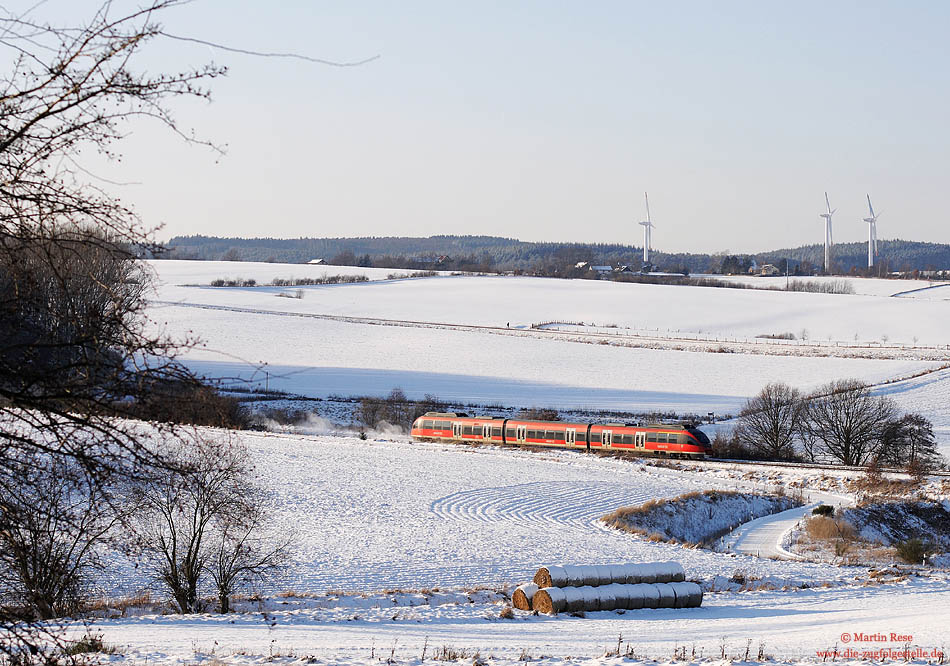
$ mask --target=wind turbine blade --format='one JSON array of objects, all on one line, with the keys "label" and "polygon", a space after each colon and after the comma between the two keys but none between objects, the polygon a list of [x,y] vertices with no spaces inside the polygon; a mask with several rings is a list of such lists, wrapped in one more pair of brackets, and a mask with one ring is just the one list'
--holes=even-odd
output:
[{"label": "wind turbine blade", "polygon": [[649,193],[645,192],[645,199],[647,215],[647,222],[652,223],[649,206],[648,194]]},{"label": "wind turbine blade", "polygon": [[875,216],[869,195],[868,193],[867,198],[869,207],[870,215],[873,219]]},{"label": "wind turbine blade", "polygon": [[825,192],[826,203],[827,209],[830,213],[832,213],[830,205],[829,197],[827,192]]}]

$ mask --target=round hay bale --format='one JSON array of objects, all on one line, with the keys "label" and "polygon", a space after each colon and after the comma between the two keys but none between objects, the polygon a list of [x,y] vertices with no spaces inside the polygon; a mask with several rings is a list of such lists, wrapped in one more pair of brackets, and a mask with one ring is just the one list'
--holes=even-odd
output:
[{"label": "round hay bale", "polygon": [[659,592],[658,608],[675,608],[675,593],[670,583],[657,583],[655,585]]},{"label": "round hay bale", "polygon": [[532,610],[532,599],[534,595],[540,588],[534,583],[526,583],[516,588],[512,596],[512,604],[514,608],[527,611]]},{"label": "round hay bale", "polygon": [[639,584],[644,582],[644,569],[642,564],[628,564],[625,578],[627,584]]},{"label": "round hay bale", "polygon": [[684,583],[679,582],[669,583],[675,595],[675,599],[674,608],[685,608],[688,606],[690,594],[690,587]]},{"label": "round hay bale", "polygon": [[623,584],[627,584],[627,576],[629,564],[615,564],[613,565],[609,565],[610,575],[610,579],[612,583]]},{"label": "round hay bale", "polygon": [[692,608],[700,607],[703,599],[703,591],[701,586],[694,582],[682,582],[677,585],[689,587],[681,588],[686,590],[688,595],[687,604],[685,607]]},{"label": "round hay bale", "polygon": [[673,573],[669,562],[661,562],[652,564],[656,583],[668,583],[671,581]]},{"label": "round hay bale", "polygon": [[635,583],[632,585],[625,585],[624,607],[628,610],[639,610],[643,608],[644,598],[643,600],[644,594],[643,590],[640,586],[644,583]]},{"label": "round hay bale", "polygon": [[572,612],[590,610],[589,605],[591,604],[587,600],[587,592],[595,588],[587,586],[582,586],[578,587],[569,587],[563,588],[566,599],[566,607],[567,611]]},{"label": "round hay bale", "polygon": [[625,586],[617,583],[612,583],[598,588],[600,599],[600,609],[604,610],[626,609]]},{"label": "round hay bale", "polygon": [[613,567],[609,565],[598,565],[595,567],[596,571],[597,586],[603,586],[622,581],[615,580],[613,576]]},{"label": "round hay bale", "polygon": [[641,589],[643,593],[643,608],[649,608],[654,609],[659,607],[660,593],[656,584],[650,583],[643,583]]},{"label": "round hay bale", "polygon": [[564,590],[569,588],[548,587],[539,590],[533,595],[532,602],[533,609],[541,613],[553,615],[567,610],[566,596]]},{"label": "round hay bale", "polygon": [[639,566],[639,574],[641,583],[651,584],[656,582],[656,566],[652,563],[644,563]]},{"label": "round hay bale", "polygon": [[554,587],[562,587],[566,585],[566,579],[563,566],[542,566],[536,573],[532,581],[541,588]]},{"label": "round hay bale", "polygon": [[685,572],[682,566],[679,562],[672,561],[668,563],[671,567],[671,582],[681,582],[685,581]]}]

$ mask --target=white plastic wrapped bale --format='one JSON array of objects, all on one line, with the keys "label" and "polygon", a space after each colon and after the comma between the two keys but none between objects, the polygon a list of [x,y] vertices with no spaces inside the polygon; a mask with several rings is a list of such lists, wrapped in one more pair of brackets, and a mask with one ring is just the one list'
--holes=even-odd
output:
[{"label": "white plastic wrapped bale", "polygon": [[702,589],[698,584],[691,582],[674,582],[669,585],[673,590],[676,597],[675,608],[693,608],[701,606],[703,595]]},{"label": "white plastic wrapped bale", "polygon": [[660,562],[658,563],[627,563],[607,565],[553,565],[540,567],[534,577],[533,582],[541,588],[556,587],[602,586],[614,583],[627,584],[681,581],[685,580],[685,572],[678,562]]},{"label": "white plastic wrapped bale", "polygon": [[643,600],[642,608],[647,608],[654,609],[659,607],[659,591],[656,584],[650,583],[641,583],[636,586],[638,589],[638,593]]},{"label": "white plastic wrapped bale", "polygon": [[656,583],[655,586],[659,593],[658,608],[674,608],[676,598],[675,593],[670,583]]},{"label": "white plastic wrapped bale", "polygon": [[512,604],[514,608],[521,610],[532,610],[532,601],[534,594],[538,591],[539,587],[532,582],[523,584],[516,588],[512,595]]},{"label": "white plastic wrapped bale", "polygon": [[565,591],[573,588],[559,587],[546,587],[537,591],[533,596],[532,603],[533,609],[541,613],[552,615],[567,611],[567,595]]},{"label": "white plastic wrapped bale", "polygon": [[646,563],[639,565],[639,583],[651,584],[656,582],[656,568],[654,563]]}]

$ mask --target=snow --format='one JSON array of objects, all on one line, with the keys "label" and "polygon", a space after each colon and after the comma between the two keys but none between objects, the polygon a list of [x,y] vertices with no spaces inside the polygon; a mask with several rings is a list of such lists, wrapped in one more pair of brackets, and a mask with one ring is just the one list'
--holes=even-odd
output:
[{"label": "snow", "polygon": [[[855,295],[882,296],[886,297],[912,290],[922,289],[943,283],[926,280],[873,278],[868,278],[848,276],[797,276],[791,275],[787,280],[807,283],[824,284],[838,284],[845,283],[852,287]],[[761,288],[785,289],[786,279],[785,275],[777,276],[765,276],[743,275],[725,276],[712,274],[708,275],[696,275],[692,277],[704,277]]]},{"label": "snow", "polygon": [[302,279],[341,275],[352,276],[364,276],[371,280],[385,280],[392,274],[403,276],[419,271],[403,269],[370,268],[321,264],[292,264],[260,262],[206,261],[174,260],[151,260],[146,263],[158,274],[163,282],[178,285],[199,285],[210,286],[211,282],[218,279],[254,279],[259,285],[269,284],[275,279]]},{"label": "snow", "polygon": [[[359,592],[386,589],[424,589],[484,585],[513,586],[530,579],[542,562],[595,563],[679,561],[690,578],[719,574],[730,576],[741,566],[750,575],[775,575],[800,581],[816,577],[831,580],[850,575],[832,567],[803,564],[790,568],[751,558],[744,561],[702,550],[684,550],[670,544],[655,544],[606,527],[598,519],[615,509],[698,489],[735,487],[734,478],[712,479],[703,472],[674,470],[565,451],[537,453],[492,448],[474,449],[443,445],[324,436],[313,437],[241,433],[258,462],[258,471],[271,502],[267,509],[274,531],[295,536],[294,565],[262,591],[273,594],[289,590],[306,593],[336,590]],[[119,559],[111,569],[112,581],[105,595],[134,594],[144,582],[136,563]]]},{"label": "snow", "polygon": [[[257,459],[259,475],[272,501],[268,509],[275,530],[295,534],[298,548],[285,575],[260,591],[267,597],[261,608],[250,600],[237,604],[244,612],[228,615],[169,616],[142,614],[95,621],[88,630],[101,631],[106,642],[121,645],[126,659],[162,664],[265,661],[313,658],[331,663],[371,664],[387,658],[395,640],[400,664],[444,646],[496,655],[501,663],[515,663],[523,649],[554,664],[566,663],[569,656],[596,659],[623,634],[641,656],[669,657],[677,647],[696,645],[707,656],[717,656],[724,641],[730,654],[741,653],[748,638],[766,643],[768,653],[792,660],[835,645],[835,637],[860,625],[911,632],[917,645],[940,646],[947,614],[933,611],[950,603],[947,580],[914,579],[883,587],[854,586],[853,581],[864,577],[861,569],[765,559],[656,543],[603,527],[597,518],[615,508],[696,489],[761,487],[739,467],[714,472],[697,463],[678,469],[566,451],[535,452],[487,447],[476,448],[340,437],[239,433]],[[587,618],[543,618],[516,611],[514,621],[499,619],[504,602],[498,593],[478,588],[509,589],[530,577],[542,561],[593,563],[679,561],[689,580],[699,580],[708,590],[736,577],[769,583],[763,591],[707,593],[700,608],[587,613]],[[140,569],[116,559],[110,594],[131,593],[149,582]],[[830,589],[799,589],[828,582]],[[778,468],[767,470],[773,485]],[[809,476],[796,469],[790,479]]]},{"label": "snow", "polygon": [[523,327],[553,321],[574,322],[674,332],[703,333],[752,339],[759,335],[789,333],[823,341],[888,341],[892,343],[947,345],[944,333],[950,317],[946,302],[861,295],[842,295],[645,284],[503,276],[455,276],[344,285],[316,285],[303,288],[303,299],[273,298],[283,289],[276,287],[231,288],[185,287],[173,268],[159,262],[155,264],[167,286],[161,288],[157,300],[213,305],[220,307],[279,310],[297,314],[304,313],[474,325]]},{"label": "snow", "polygon": [[[603,657],[621,642],[621,653],[630,648],[639,659],[656,658],[667,664],[675,650],[687,653],[681,663],[706,659],[718,664],[721,652],[740,662],[747,648],[754,659],[760,644],[781,663],[814,663],[817,650],[845,649],[842,633],[884,632],[885,640],[857,642],[850,646],[858,650],[903,649],[907,644],[928,650],[945,649],[946,609],[950,604],[950,590],[945,579],[912,579],[886,586],[706,594],[700,608],[587,613],[585,618],[534,616],[517,611],[512,621],[499,620],[500,604],[487,603],[410,606],[394,598],[335,598],[333,607],[297,608],[291,599],[288,609],[226,616],[168,616],[154,615],[98,621],[89,629],[102,632],[105,641],[122,647],[129,661],[159,664],[221,664],[307,663],[370,665],[392,658],[394,663],[419,665],[424,651],[431,662],[435,652],[447,647],[467,653],[469,664],[475,652],[497,664],[533,663],[541,659],[548,666],[575,664],[628,664],[640,661]],[[909,640],[889,640],[891,632],[913,637]]]},{"label": "snow", "polygon": [[[597,519],[618,508],[699,490],[769,491],[778,481],[806,480],[806,488],[837,488],[847,475],[693,463],[667,467],[555,450],[541,452],[414,443],[399,439],[240,433],[256,458],[274,530],[295,536],[294,564],[261,590],[263,601],[239,601],[236,614],[181,616],[143,614],[99,620],[89,628],[123,649],[108,661],[164,665],[281,662],[350,664],[421,663],[446,646],[506,665],[544,658],[545,665],[631,663],[604,651],[631,646],[636,656],[669,660],[678,649],[687,661],[763,651],[795,663],[836,645],[855,628],[907,633],[916,647],[939,648],[944,642],[950,597],[946,574],[867,586],[867,570],[686,548],[608,529]],[[227,276],[256,279],[346,273],[333,267],[213,262],[152,262],[163,281],[149,311],[157,326],[176,336],[192,330],[208,343],[184,353],[185,363],[214,377],[235,378],[308,396],[382,394],[399,385],[413,398],[429,393],[464,402],[733,413],[768,381],[785,381],[805,391],[834,379],[856,377],[875,384],[875,390],[932,419],[943,441],[950,444],[950,370],[944,369],[948,305],[940,298],[890,295],[927,283],[855,280],[857,295],[832,295],[504,277],[447,276],[387,281],[388,270],[364,273],[376,282],[303,288],[303,299],[275,298],[280,289],[187,287]],[[504,596],[546,562],[597,565],[675,560],[708,591],[700,608],[587,613],[585,618],[533,616],[516,610],[514,620],[501,620]],[[116,555],[103,594],[115,597],[153,585],[135,562]],[[589,343],[579,333],[612,324],[619,335],[652,332],[658,347]],[[806,330],[814,348],[791,344],[789,353],[750,346],[755,335]],[[732,354],[677,350],[673,339],[690,335],[732,338]],[[869,346],[868,359],[834,356],[835,342],[853,344],[855,335]],[[583,323],[580,332],[530,330],[546,322]],[[903,648],[903,643],[864,644],[858,648]]]}]

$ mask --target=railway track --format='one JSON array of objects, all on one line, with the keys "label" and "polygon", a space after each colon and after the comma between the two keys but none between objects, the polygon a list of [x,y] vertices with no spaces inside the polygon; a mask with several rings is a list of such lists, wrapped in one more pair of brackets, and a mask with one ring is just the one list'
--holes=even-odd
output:
[{"label": "railway track", "polygon": [[[707,458],[700,461],[686,461],[701,464],[709,464],[725,466],[749,466],[795,468],[807,470],[849,471],[862,472],[866,471],[866,467],[860,466],[850,466],[820,463],[773,462],[767,461],[751,461],[711,458]],[[927,475],[941,477],[950,477],[950,471],[932,471]],[[892,468],[881,468],[881,473],[905,473],[904,470]]]}]

